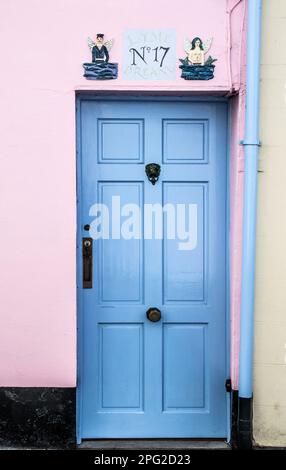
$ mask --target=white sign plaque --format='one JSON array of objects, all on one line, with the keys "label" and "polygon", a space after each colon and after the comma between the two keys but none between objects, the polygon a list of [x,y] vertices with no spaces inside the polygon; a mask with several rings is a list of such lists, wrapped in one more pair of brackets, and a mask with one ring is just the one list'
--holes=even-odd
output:
[{"label": "white sign plaque", "polygon": [[175,30],[169,29],[156,30],[146,29],[129,29],[124,31],[124,39],[123,46],[124,50],[123,57],[123,79],[128,80],[176,80],[176,34]]}]

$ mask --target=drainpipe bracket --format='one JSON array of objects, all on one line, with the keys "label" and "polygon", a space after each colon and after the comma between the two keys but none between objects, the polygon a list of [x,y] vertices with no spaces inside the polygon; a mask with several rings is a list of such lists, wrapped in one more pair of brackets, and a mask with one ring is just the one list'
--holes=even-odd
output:
[{"label": "drainpipe bracket", "polygon": [[240,143],[240,145],[245,146],[255,146],[260,147],[262,146],[262,142],[259,140],[260,141],[255,141],[253,142],[245,140],[241,140]]}]

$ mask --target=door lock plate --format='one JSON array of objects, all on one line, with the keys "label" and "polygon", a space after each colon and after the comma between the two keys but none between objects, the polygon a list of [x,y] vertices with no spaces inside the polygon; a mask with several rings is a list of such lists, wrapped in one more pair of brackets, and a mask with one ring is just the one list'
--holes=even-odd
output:
[{"label": "door lock plate", "polygon": [[83,267],[83,288],[86,289],[90,289],[92,288],[93,266],[93,239],[89,237],[84,237],[82,240],[82,245]]}]

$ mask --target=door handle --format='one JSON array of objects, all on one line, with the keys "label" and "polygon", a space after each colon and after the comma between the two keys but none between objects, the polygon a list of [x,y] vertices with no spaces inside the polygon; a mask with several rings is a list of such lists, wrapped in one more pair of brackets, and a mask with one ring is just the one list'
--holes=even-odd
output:
[{"label": "door handle", "polygon": [[93,242],[92,238],[88,237],[84,237],[82,240],[82,245],[83,267],[83,287],[84,289],[88,289],[92,288],[93,263],[92,260],[93,256],[92,255]]},{"label": "door handle", "polygon": [[157,308],[149,308],[146,313],[147,319],[151,321],[152,322],[156,322],[160,321],[161,317],[161,311]]}]

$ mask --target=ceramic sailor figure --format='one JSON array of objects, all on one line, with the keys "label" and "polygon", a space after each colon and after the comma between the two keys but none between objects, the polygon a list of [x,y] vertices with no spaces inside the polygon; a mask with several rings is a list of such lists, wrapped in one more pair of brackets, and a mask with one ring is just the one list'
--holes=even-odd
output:
[{"label": "ceramic sailor figure", "polygon": [[94,42],[89,36],[88,41],[88,45],[90,49],[92,57],[91,62],[83,64],[84,71],[84,77],[89,80],[105,80],[116,79],[118,75],[118,63],[112,63],[108,60],[110,59],[109,52],[113,45],[114,41],[113,39],[106,41],[104,39],[104,34],[98,33]]},{"label": "ceramic sailor figure", "polygon": [[107,48],[105,44],[104,43],[104,34],[97,34],[95,43],[92,47],[92,62],[96,63],[109,62],[109,53]]}]

